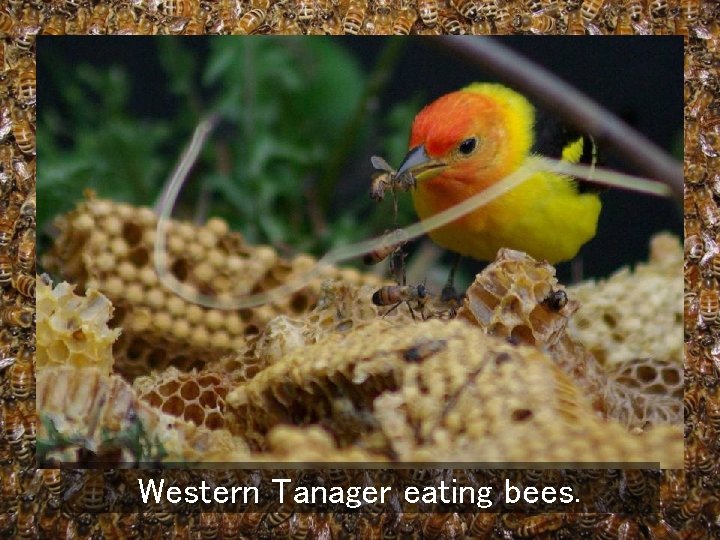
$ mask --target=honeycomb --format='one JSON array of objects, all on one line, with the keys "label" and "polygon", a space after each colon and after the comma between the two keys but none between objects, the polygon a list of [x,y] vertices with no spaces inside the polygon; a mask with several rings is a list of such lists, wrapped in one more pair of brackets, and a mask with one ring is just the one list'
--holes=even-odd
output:
[{"label": "honeycomb", "polygon": [[37,407],[41,417],[37,438],[50,450],[41,458],[45,460],[77,461],[76,452],[81,448],[102,455],[104,450],[121,448],[122,454],[119,460],[131,463],[161,460],[183,462],[223,460],[229,454],[237,458],[248,453],[239,438],[231,436],[227,430],[217,429],[212,430],[161,412],[140,399],[135,390],[120,376],[104,374],[98,367],[78,367],[70,365],[61,367],[49,366],[37,373]]},{"label": "honeycomb", "polygon": [[[466,461],[528,460],[563,461],[638,460],[651,455],[666,464],[678,464],[683,440],[680,428],[660,427],[647,439],[630,434],[622,425],[597,418],[583,392],[554,363],[535,348],[511,345],[500,339],[483,335],[463,321],[430,320],[390,331],[393,323],[379,319],[344,335],[336,331],[305,347],[288,353],[281,363],[270,365],[250,380],[236,386],[226,398],[238,430],[259,450],[267,449],[266,433],[283,424],[322,426],[330,431],[341,449],[356,446],[387,459],[407,461],[428,461],[458,457]],[[503,387],[502,395],[497,394],[497,387]]]},{"label": "honeycomb", "polygon": [[585,345],[600,363],[610,365],[645,357],[680,365],[683,357],[681,337],[683,333],[683,288],[681,276],[682,250],[679,241],[674,237],[662,234],[653,238],[650,248],[650,259],[648,263],[640,264],[632,271],[625,267],[605,280],[584,282],[569,289],[581,307],[570,321],[568,328],[569,334]]},{"label": "honeycomb", "polygon": [[135,379],[133,383],[133,388],[137,393],[139,398],[162,412],[209,429],[222,429],[226,427],[224,419],[225,407],[225,398],[229,389],[227,378],[224,373],[215,373],[204,370],[200,372],[193,370],[189,372],[181,372],[172,366],[154,376],[142,376]]},{"label": "honeycomb", "polygon": [[[421,537],[463,537],[517,537],[521,531],[538,529],[535,521],[530,529],[514,515],[405,513],[390,512],[379,519],[359,517],[355,520],[339,513],[292,515],[278,526],[277,508],[269,504],[255,512],[240,514],[171,514],[152,511],[90,514],[95,476],[90,471],[34,470],[34,443],[10,438],[0,433],[0,533],[7,537],[34,538],[90,537],[131,538],[187,537],[197,533],[205,537],[273,537],[274,533],[304,537],[343,537],[353,530],[358,537],[406,536]],[[701,237],[715,238],[719,222],[716,218],[720,147],[715,130],[718,72],[718,10],[714,0],[653,2],[579,2],[560,0],[550,13],[555,25],[532,11],[534,2],[481,2],[483,17],[473,21],[457,15],[460,25],[450,24],[460,2],[438,0],[444,23],[426,23],[432,18],[417,18],[408,25],[397,1],[390,2],[394,30],[421,34],[460,31],[468,33],[675,34],[685,35],[685,113],[686,240],[696,233]],[[4,211],[16,204],[16,194],[34,191],[34,83],[15,67],[25,58],[33,59],[36,34],[133,33],[225,33],[237,31],[241,12],[226,9],[226,2],[164,2],[154,3],[8,2],[0,8],[1,47],[5,61],[0,67],[2,78],[0,111],[2,171],[0,175],[0,207]],[[547,538],[615,537],[620,535],[656,538],[710,538],[718,535],[718,475],[714,457],[718,451],[719,372],[715,363],[717,344],[717,324],[699,325],[697,317],[686,317],[685,470],[662,472],[661,511],[650,514],[563,514],[540,534]],[[345,29],[337,22],[347,16],[349,2],[334,4],[330,22],[320,24],[316,14],[299,17],[290,10],[301,4],[270,1],[263,22],[255,32],[313,33]],[[700,295],[701,274],[713,270],[711,244],[700,243],[699,249],[687,254],[685,263],[686,305],[692,314],[692,297]],[[14,358],[18,351],[31,351],[35,342],[34,327],[21,327],[0,325],[2,359]],[[4,421],[19,412],[28,433],[35,431],[33,392],[16,398],[6,383],[2,389]],[[106,473],[104,494],[108,500],[122,501],[126,486],[136,486],[138,471],[130,471],[126,477],[121,470]],[[12,269],[16,278],[2,288],[2,303],[33,310],[32,297],[19,293],[19,271]],[[357,28],[378,32],[387,28],[387,21],[374,19],[384,2],[372,2]],[[34,225],[10,221],[11,244],[0,252],[16,255],[19,239]],[[176,471],[168,477],[179,483],[198,483],[207,471]],[[19,122],[7,132],[7,122],[18,109],[27,111],[30,122]],[[236,484],[248,484],[259,475],[257,470],[234,476]],[[332,471],[309,475],[316,482],[338,482]],[[7,377],[10,368],[4,361],[0,370]],[[623,482],[613,487],[616,493],[622,492]],[[9,168],[17,173],[8,181]],[[641,436],[653,436],[654,428]],[[709,291],[718,291],[713,281]],[[358,20],[355,13],[347,22]]]},{"label": "honeycomb", "polygon": [[[57,219],[55,225],[59,233],[52,249],[43,259],[45,267],[82,288],[96,288],[113,302],[115,310],[111,325],[124,330],[113,348],[116,371],[129,379],[173,366],[183,371],[203,368],[206,364],[244,347],[248,338],[258,335],[270,319],[279,314],[301,315],[316,304],[320,283],[310,284],[284,300],[255,308],[229,312],[201,307],[182,299],[162,287],[154,270],[153,255],[156,218],[151,209],[134,207],[97,198],[88,192],[88,198],[72,212]],[[178,280],[205,294],[237,296],[267,290],[302,275],[313,266],[315,260],[302,254],[289,261],[280,258],[272,247],[264,246],[247,246],[238,233],[230,232],[225,221],[215,218],[200,228],[187,223],[172,221],[168,227],[169,267]],[[380,283],[378,278],[349,270],[329,268],[327,277],[340,276],[350,282]]]},{"label": "honeycomb", "polygon": [[[581,311],[573,290],[568,291],[557,283],[554,268],[546,263],[536,261],[524,253],[505,249],[499,251],[497,259],[478,275],[468,290],[465,302],[457,316],[480,326],[490,335],[504,337],[512,343],[533,345],[547,352],[559,367],[579,383],[584,392],[591,398],[594,408],[606,416],[620,421],[629,428],[641,428],[660,423],[682,423],[682,366],[676,359],[666,360],[668,352],[653,343],[649,350],[643,350],[644,339],[637,337],[634,352],[639,355],[662,351],[662,358],[648,356],[620,361],[610,365],[600,363],[586,347],[582,336],[575,337],[568,331]],[[655,264],[665,272],[664,287],[672,291],[678,287],[679,275],[673,280],[671,276],[679,266],[677,241],[667,235],[659,235],[652,240],[652,252],[657,254],[650,264],[638,269],[638,276],[644,275]],[[654,311],[645,313],[640,325],[636,324],[635,329],[654,326],[656,316],[661,324],[668,322],[668,314]],[[670,342],[674,336],[673,348],[679,347],[679,328],[673,323],[675,332],[662,342]],[[623,290],[631,289],[644,280],[638,277],[634,282],[616,287]],[[603,341],[592,335],[593,344]],[[587,328],[596,328],[600,323],[591,323]],[[599,328],[598,335],[604,336],[604,328]],[[624,310],[633,314],[634,307]],[[605,303],[598,310],[603,313]],[[603,290],[598,295],[605,299]],[[675,320],[671,312],[669,319]]]},{"label": "honeycomb", "polygon": [[109,300],[96,290],[89,290],[85,296],[79,296],[74,293],[75,286],[64,282],[59,284],[53,288],[48,280],[42,278],[37,281],[37,342],[36,363],[39,370],[54,366],[97,367],[103,374],[109,374],[113,364],[112,345],[121,333],[119,329],[112,330],[106,326],[111,317],[113,308]]}]

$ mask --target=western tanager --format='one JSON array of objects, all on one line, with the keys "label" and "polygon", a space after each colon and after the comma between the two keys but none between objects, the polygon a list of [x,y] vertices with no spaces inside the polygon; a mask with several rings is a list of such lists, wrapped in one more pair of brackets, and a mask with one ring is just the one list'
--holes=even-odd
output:
[{"label": "western tanager", "polygon": [[[524,96],[500,84],[474,83],[461,90],[444,95],[422,109],[413,122],[409,144],[410,150],[398,171],[398,175],[411,174],[417,182],[412,194],[416,213],[423,219],[452,206],[488,187],[515,170],[529,155],[540,154],[573,162],[595,161],[594,145],[590,139],[563,129],[536,125],[536,110]],[[499,248],[505,247],[524,251],[535,258],[554,263],[572,259],[581,247],[595,235],[601,204],[598,192],[583,190],[575,179],[552,172],[536,172],[520,185],[475,211],[428,234],[439,245],[463,255],[486,261],[494,259]]]}]

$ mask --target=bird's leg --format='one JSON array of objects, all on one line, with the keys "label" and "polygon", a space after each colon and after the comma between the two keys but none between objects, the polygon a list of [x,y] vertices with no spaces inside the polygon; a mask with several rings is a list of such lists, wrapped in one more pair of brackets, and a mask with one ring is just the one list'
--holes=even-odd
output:
[{"label": "bird's leg", "polygon": [[571,262],[571,280],[572,284],[576,284],[580,283],[583,279],[584,268],[583,261],[583,256],[579,253]]},{"label": "bird's leg", "polygon": [[398,226],[397,225],[398,205],[396,192],[394,188],[392,188],[391,191],[393,202],[393,222],[394,226]]},{"label": "bird's leg", "polygon": [[456,299],[458,295],[454,287],[454,280],[457,269],[462,259],[462,255],[457,254],[454,262],[449,274],[448,279],[446,283],[441,292],[441,302],[449,302]]},{"label": "bird's leg", "polygon": [[404,262],[405,254],[401,246],[391,254],[390,265],[390,270],[396,282],[401,285],[405,285],[406,281],[406,272]]}]

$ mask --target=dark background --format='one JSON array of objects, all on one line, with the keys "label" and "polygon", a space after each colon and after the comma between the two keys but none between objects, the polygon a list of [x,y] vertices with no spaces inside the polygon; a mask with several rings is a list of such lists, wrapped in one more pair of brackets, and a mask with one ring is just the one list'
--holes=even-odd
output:
[{"label": "dark background", "polygon": [[[622,118],[661,147],[681,159],[683,119],[683,43],[681,37],[608,37],[601,40],[590,37],[518,37],[495,38],[553,72]],[[99,66],[121,65],[133,75],[128,114],[138,118],[171,118],[182,113],[187,105],[167,91],[167,80],[154,51],[156,39],[181,39],[202,58],[207,54],[209,38],[133,38],[57,37],[38,36],[38,130],[44,111],[51,107],[62,113],[64,106],[52,73],[60,61],[70,70],[83,62]],[[428,38],[302,38],[307,39],[331,39],[349,50],[366,73],[371,71],[388,39],[407,39],[406,45],[389,81],[368,107],[368,114],[383,116],[395,102],[414,99],[423,104],[472,82],[497,78],[454,56]],[[582,249],[585,276],[604,276],[625,264],[647,259],[649,237],[656,231],[670,230],[681,236],[682,212],[673,201],[611,189],[604,195],[598,235]],[[373,154],[384,155],[371,138],[354,146],[351,159],[344,163],[333,197],[332,212],[339,212],[355,198],[365,197],[371,172],[369,157]],[[604,152],[606,166],[632,173],[638,173],[617,156]],[[42,166],[43,151],[38,145],[38,203],[42,206],[43,190]],[[172,163],[189,136],[189,131],[175,148],[168,148],[167,162]],[[469,263],[465,268],[465,278],[480,267]],[[560,278],[568,279],[568,264],[560,267]],[[341,126],[321,125],[317,129],[336,130]],[[72,138],[61,142],[72,149]],[[98,129],[102,129],[103,119],[98,117]],[[357,219],[364,219],[366,215],[360,212]]]}]

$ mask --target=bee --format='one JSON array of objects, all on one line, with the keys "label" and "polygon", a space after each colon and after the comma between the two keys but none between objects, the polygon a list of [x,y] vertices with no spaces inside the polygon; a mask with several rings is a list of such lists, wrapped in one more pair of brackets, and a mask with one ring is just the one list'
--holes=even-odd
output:
[{"label": "bee", "polygon": [[476,513],[470,523],[468,530],[468,536],[483,539],[491,537],[496,524],[497,514],[493,513]]},{"label": "bee", "polygon": [[24,427],[22,420],[22,417],[16,405],[11,402],[6,401],[5,405],[2,411],[2,424],[3,434],[6,440],[11,446],[14,449],[23,443]]},{"label": "bee", "polygon": [[261,9],[254,8],[244,14],[239,20],[236,27],[236,32],[241,35],[249,35],[259,28],[265,20],[266,16],[266,11]]},{"label": "bee", "polygon": [[8,371],[10,387],[13,396],[17,399],[26,399],[35,393],[35,383],[34,370],[32,362],[32,358],[27,358],[28,355],[19,354],[15,362],[10,367]]},{"label": "bee", "polygon": [[28,162],[23,159],[15,159],[12,163],[12,168],[15,173],[15,183],[17,188],[20,192],[26,194],[35,188],[35,159],[31,160]]},{"label": "bee", "polygon": [[646,522],[650,540],[675,540],[680,538],[679,534],[668,522],[661,518],[656,522]]},{"label": "bee", "polygon": [[449,10],[443,10],[440,14],[440,20],[441,26],[448,34],[455,35],[461,35],[465,34],[465,30],[463,24],[460,20],[455,14],[455,13]]},{"label": "bee", "polygon": [[255,532],[258,527],[266,515],[264,512],[243,512],[240,516],[240,531],[247,534]]},{"label": "bee", "polygon": [[699,310],[701,319],[707,324],[711,325],[717,322],[720,314],[720,297],[711,279],[705,278],[701,287],[698,300],[699,302]]},{"label": "bee", "polygon": [[18,113],[13,119],[12,131],[18,148],[25,154],[34,156],[36,152],[35,141],[35,132],[25,113]]},{"label": "bee", "polygon": [[440,339],[438,340],[429,340],[423,341],[408,348],[403,351],[403,359],[408,362],[420,362],[433,355],[444,350],[447,346],[447,341]]},{"label": "bee", "polygon": [[653,23],[657,23],[661,22],[661,20],[666,18],[670,13],[668,4],[668,0],[650,0],[648,3],[648,10],[651,17]]},{"label": "bee", "polygon": [[240,523],[241,517],[239,513],[221,512],[220,529],[220,537],[224,539],[227,538],[240,538]]},{"label": "bee", "polygon": [[606,0],[584,0],[580,9],[581,14],[584,21],[588,23],[594,20],[598,15]]},{"label": "bee", "polygon": [[564,308],[567,304],[568,300],[566,292],[561,289],[551,291],[549,295],[541,303],[550,309],[550,310],[555,311],[559,311]]},{"label": "bee", "polygon": [[392,15],[388,12],[376,12],[370,19],[366,19],[365,28],[365,33],[369,35],[388,35],[392,33],[393,20]]},{"label": "bee", "polygon": [[[16,260],[18,267],[28,273],[33,273],[35,265],[35,230],[31,228],[27,228],[20,236],[17,246],[17,255]],[[0,246],[2,245],[1,238],[0,240]],[[0,237],[1,235],[1,227],[0,229]]]},{"label": "bee", "polygon": [[36,516],[32,504],[24,503],[20,505],[20,509],[17,514],[16,527],[17,538],[24,540],[30,540],[38,537],[38,531],[36,521]]},{"label": "bee", "polygon": [[20,20],[16,25],[14,32],[14,44],[17,48],[26,53],[30,52],[35,40],[35,37],[41,29],[40,18],[40,11],[33,6],[27,6],[23,8]]},{"label": "bee", "polygon": [[64,14],[56,12],[51,15],[45,22],[42,30],[42,34],[47,35],[62,35],[66,34],[67,24],[67,18]]},{"label": "bee", "polygon": [[[565,518],[564,514],[554,513],[549,514],[543,514],[521,518],[517,523],[512,523],[507,527],[514,530],[516,535],[521,538],[528,538],[543,535],[560,530],[565,524]],[[507,515],[512,517],[512,514]],[[503,521],[505,525],[505,519]]]},{"label": "bee", "polygon": [[36,196],[35,191],[27,196],[20,208],[19,218],[27,228],[33,225],[35,221],[36,209]]},{"label": "bee", "polygon": [[366,17],[366,3],[358,0],[351,0],[347,10],[343,19],[343,29],[345,34],[356,35],[359,33],[364,21]]},{"label": "bee", "polygon": [[93,470],[87,472],[85,480],[80,491],[80,503],[83,512],[96,512],[104,510],[107,505],[105,480],[102,471]]},{"label": "bee", "polygon": [[29,328],[33,324],[34,314],[34,309],[27,306],[5,306],[0,308],[0,323],[10,326],[25,328]]},{"label": "bee", "polygon": [[404,239],[404,235],[402,229],[400,229],[390,232],[385,235],[384,239],[391,243],[385,247],[379,248],[364,255],[363,259],[364,265],[374,265],[386,259],[390,254],[404,246],[406,242]]},{"label": "bee", "polygon": [[162,0],[158,6],[158,12],[163,16],[169,18],[183,18],[187,19],[191,17],[196,7],[196,0]]},{"label": "bee", "polygon": [[307,24],[313,21],[316,17],[317,13],[314,0],[298,0],[296,5],[295,12],[299,21],[303,23]]},{"label": "bee", "polygon": [[[678,509],[678,517],[683,521],[688,521],[700,515],[705,504],[704,499],[698,491],[696,487],[690,493],[686,501],[683,502]],[[687,440],[685,444],[686,462],[687,464],[687,454],[691,443]],[[686,471],[692,470],[686,464]],[[694,538],[704,538],[704,536],[698,536]],[[685,535],[683,538],[687,538]]]},{"label": "bee", "polygon": [[445,524],[453,515],[452,513],[437,513],[428,514],[422,525],[422,538],[440,538],[441,533]]},{"label": "bee", "polygon": [[30,57],[26,57],[19,62],[17,67],[18,71],[15,81],[15,98],[21,105],[28,106],[34,106],[36,103],[36,86],[35,63]]},{"label": "bee", "polygon": [[13,277],[13,267],[11,258],[4,252],[0,252],[0,286],[4,285],[11,282]]},{"label": "bee", "polygon": [[713,198],[712,192],[708,189],[703,189],[696,192],[695,201],[698,215],[706,227],[713,229],[720,223],[720,211]]},{"label": "bee", "polygon": [[535,14],[539,13],[543,11],[543,7],[542,0],[523,0],[523,3],[527,11],[531,12],[531,13]]},{"label": "bee", "polygon": [[208,540],[217,538],[220,524],[219,515],[218,513],[210,512],[202,512],[199,517],[199,523],[198,527],[201,538]]},{"label": "bee", "polygon": [[111,9],[109,5],[104,3],[99,3],[93,7],[93,8],[88,21],[88,33],[93,35],[107,34],[108,20],[111,14]]},{"label": "bee", "polygon": [[[36,442],[36,433],[38,421],[37,413],[33,402],[30,410],[26,410],[23,414],[24,437],[24,441],[31,452],[35,448]],[[33,393],[34,395],[34,388]]]},{"label": "bee", "polygon": [[539,14],[534,16],[523,15],[519,15],[515,17],[513,24],[515,28],[526,32],[528,31],[534,34],[541,34],[552,33],[555,29],[556,22],[554,18],[544,14]]},{"label": "bee", "polygon": [[[715,432],[716,435],[720,434],[720,402],[718,393],[716,392],[714,399],[709,399],[705,400],[706,420]],[[688,396],[688,390],[685,393],[686,400]]]},{"label": "bee", "polygon": [[585,22],[579,10],[575,10],[568,13],[567,18],[567,24],[566,35],[585,35],[586,31]]},{"label": "bee", "polygon": [[276,29],[279,34],[290,35],[303,35],[303,28],[298,24],[296,14],[291,11],[276,10],[279,12],[278,19],[276,26]]},{"label": "bee", "polygon": [[305,540],[309,538],[315,522],[313,514],[301,513],[296,516],[297,518],[291,529],[290,540]]},{"label": "bee", "polygon": [[627,11],[623,11],[618,15],[617,25],[615,29],[615,35],[634,35],[634,30],[632,24],[631,18]]},{"label": "bee", "polygon": [[474,19],[478,16],[480,9],[476,0],[451,0],[451,3],[457,10],[462,16],[468,19]]},{"label": "bee", "polygon": [[294,513],[290,506],[285,504],[282,504],[272,512],[268,512],[266,520],[268,526],[274,529],[291,518]]},{"label": "bee", "polygon": [[129,7],[121,7],[115,14],[115,28],[114,35],[131,35],[136,32],[137,24],[137,20],[133,9]]},{"label": "bee", "polygon": [[385,316],[392,312],[402,303],[406,303],[414,320],[415,314],[410,302],[415,302],[418,310],[423,314],[424,307],[428,297],[424,284],[420,284],[416,286],[396,285],[385,286],[375,292],[372,297],[372,302],[377,306],[393,306],[383,315]]},{"label": "bee", "polygon": [[630,18],[634,22],[640,21],[643,16],[644,6],[643,8],[642,0],[625,0],[624,7]]},{"label": "bee", "polygon": [[381,157],[377,156],[371,156],[371,162],[376,172],[371,183],[370,194],[371,198],[377,202],[382,201],[387,190],[397,190],[407,191],[416,186],[415,178],[409,174],[397,175],[396,171]]},{"label": "bee", "polygon": [[633,497],[641,497],[645,495],[646,489],[646,480],[643,471],[635,469],[630,469],[623,471],[623,473],[627,490]]},{"label": "bee", "polygon": [[438,21],[438,0],[417,0],[417,10],[421,19],[426,26],[432,27],[436,25]]},{"label": "bee", "polygon": [[207,21],[207,13],[204,9],[197,8],[194,13],[190,18],[188,22],[183,29],[183,33],[187,35],[194,35],[203,34],[205,30],[205,26]]},{"label": "bee", "polygon": [[706,401],[705,394],[705,389],[695,386],[691,388],[689,387],[685,390],[683,402],[684,410],[684,417],[688,419],[694,416],[698,416],[702,411]]},{"label": "bee", "polygon": [[6,36],[10,36],[14,34],[14,18],[10,14],[3,10],[4,11],[0,11],[0,34],[4,34]]},{"label": "bee", "polygon": [[343,35],[343,30],[342,21],[335,15],[331,12],[330,16],[323,18],[320,29],[327,35]]},{"label": "bee", "polygon": [[687,24],[693,25],[697,22],[700,17],[700,0],[680,0],[680,18],[684,19]]},{"label": "bee", "polygon": [[597,523],[594,528],[595,535],[602,540],[608,540],[641,538],[641,535],[638,524],[632,519],[626,519],[616,514],[612,514]]},{"label": "bee", "polygon": [[40,471],[43,483],[47,489],[51,494],[59,497],[62,493],[64,480],[62,470],[56,469],[41,469]]},{"label": "bee", "polygon": [[685,470],[691,472],[697,472],[707,475],[713,474],[716,464],[712,454],[708,448],[697,435],[685,443],[685,453],[684,460]]}]

